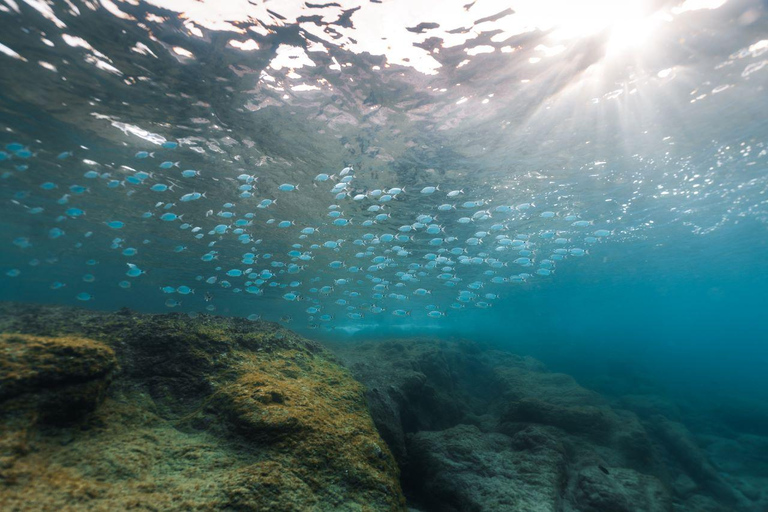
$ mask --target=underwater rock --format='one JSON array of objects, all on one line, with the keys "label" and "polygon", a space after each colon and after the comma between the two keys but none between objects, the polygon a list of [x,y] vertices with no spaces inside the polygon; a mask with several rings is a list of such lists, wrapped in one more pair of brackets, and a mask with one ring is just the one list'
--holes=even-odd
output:
[{"label": "underwater rock", "polygon": [[351,371],[354,377],[365,385],[367,402],[377,428],[401,466],[407,465],[406,434],[424,430],[442,430],[467,421],[473,406],[484,400],[485,394],[492,393],[493,388],[489,385],[480,392],[471,393],[461,388],[464,383],[472,381],[469,377],[469,373],[476,373],[475,378],[482,386],[484,377],[480,364],[471,355],[456,349],[453,345],[437,343],[433,341],[405,340],[368,343],[331,345],[330,347]]},{"label": "underwater rock", "polygon": [[34,410],[42,421],[64,422],[75,420],[94,409],[102,399],[111,375],[117,364],[114,352],[106,345],[89,339],[72,336],[60,337],[44,337],[19,334],[0,334],[0,400],[6,413],[13,408],[26,411]]},{"label": "underwater rock", "polygon": [[602,396],[579,385],[572,376],[550,372],[535,360],[496,352],[490,365],[502,397],[498,399],[500,422],[509,424],[502,427],[504,431],[514,431],[516,423],[524,425],[531,423],[553,426],[575,436],[589,439],[592,444],[612,447],[622,457],[621,463],[649,471],[653,464],[654,452],[646,431],[634,413],[610,407]]},{"label": "underwater rock", "polygon": [[555,426],[572,435],[590,438],[592,443],[608,445],[619,451],[623,462],[630,461],[637,466],[652,465],[653,450],[645,430],[635,415],[630,412],[611,409],[603,397],[582,387],[570,376],[547,371],[539,361],[465,342],[450,342],[420,339],[353,345],[331,345],[332,349],[366,387],[369,406],[378,429],[403,467],[408,465],[405,435],[425,430],[442,430],[460,424],[474,424],[486,431],[495,430],[510,435],[530,424]]},{"label": "underwater rock", "polygon": [[671,421],[661,416],[655,416],[650,423],[652,433],[669,453],[682,467],[688,475],[717,500],[735,509],[748,510],[752,508],[747,498],[727,483],[721,475],[712,465],[697,444],[688,430],[683,424]]},{"label": "underwater rock", "polygon": [[439,432],[419,432],[410,438],[409,451],[413,471],[424,474],[421,495],[430,505],[430,510],[457,511],[507,511],[554,512],[559,510],[560,493],[565,481],[565,449],[556,438],[550,437],[544,428],[535,427],[512,438],[499,433],[483,433],[476,426],[461,425]]},{"label": "underwater rock", "polygon": [[[571,376],[550,372],[539,361],[472,343],[422,339],[336,344],[330,347],[365,386],[372,417],[401,465],[402,486],[410,502],[427,511],[462,510],[504,510],[509,504],[522,503],[516,510],[561,510],[568,512],[630,510],[697,512],[707,510],[758,511],[763,494],[754,488],[759,480],[726,480],[716,472],[692,439],[683,442],[671,427],[666,429],[652,422],[672,422],[646,413],[664,408],[677,417],[677,406],[657,400],[633,399],[634,408],[645,417],[642,422],[635,412],[611,406],[604,397],[579,385]],[[525,496],[535,496],[540,500],[536,505],[527,502]],[[753,455],[750,463],[758,467],[763,459]],[[750,503],[739,495],[749,494]],[[751,442],[762,447],[758,439]]]},{"label": "underwater rock", "polygon": [[591,406],[573,407],[561,406],[536,399],[526,398],[509,404],[508,410],[502,417],[502,421],[518,423],[532,423],[555,426],[567,432],[580,433],[601,437],[609,433],[611,427],[611,423],[605,411],[600,408]]},{"label": "underwater rock", "polygon": [[[101,313],[58,307],[26,306],[0,303],[0,331],[8,332],[0,338],[3,441],[0,446],[0,496],[3,510],[104,509],[285,511],[289,510],[378,511],[406,510],[395,460],[375,429],[367,410],[362,386],[320,346],[272,323],[203,316],[137,314],[126,310],[115,313]],[[66,390],[93,382],[100,383],[100,395],[90,394],[91,414],[78,414],[65,424],[42,424],[34,413],[5,407],[10,401],[48,393],[48,389]],[[35,402],[42,418],[55,409],[49,401]]]},{"label": "underwater rock", "polygon": [[619,402],[622,408],[628,410],[635,412],[640,418],[647,418],[656,415],[661,415],[669,419],[676,421],[680,421],[683,416],[678,404],[666,397],[657,395],[643,394],[645,395],[636,394],[634,395],[622,395]]},{"label": "underwater rock", "polygon": [[580,512],[601,512],[605,511],[618,512],[672,512],[672,501],[667,491],[658,479],[652,476],[640,474],[630,469],[621,468],[590,466],[581,469],[575,480],[574,502],[576,510]]},{"label": "underwater rock", "polygon": [[729,396],[729,399],[721,401],[715,406],[712,413],[730,428],[738,432],[768,437],[768,408],[763,401],[741,397],[735,398]]}]

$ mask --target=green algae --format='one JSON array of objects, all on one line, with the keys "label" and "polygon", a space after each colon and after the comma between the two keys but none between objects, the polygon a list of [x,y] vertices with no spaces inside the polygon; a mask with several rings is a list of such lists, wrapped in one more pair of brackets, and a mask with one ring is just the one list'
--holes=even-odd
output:
[{"label": "green algae", "polygon": [[[203,316],[195,319],[179,315],[141,315],[125,310],[113,314],[64,308],[0,304],[0,350],[5,365],[0,367],[0,383],[13,382],[13,397],[1,399],[3,440],[0,444],[0,508],[4,510],[253,510],[266,511],[308,510],[374,511],[405,510],[397,465],[375,428],[366,407],[363,388],[322,347],[272,323]],[[101,390],[86,407],[69,408],[72,412],[66,423],[43,421],[51,402],[37,399],[64,381],[93,384]],[[7,357],[23,349],[37,357]]]}]

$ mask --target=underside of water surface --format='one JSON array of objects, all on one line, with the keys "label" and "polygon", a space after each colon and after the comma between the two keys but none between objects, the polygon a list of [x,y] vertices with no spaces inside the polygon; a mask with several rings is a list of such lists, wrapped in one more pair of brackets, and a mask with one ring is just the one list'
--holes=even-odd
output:
[{"label": "underside of water surface", "polygon": [[760,0],[497,1],[370,0],[325,3],[249,0],[0,0],[0,510],[304,510],[765,512],[768,506],[768,127],[768,5]]}]

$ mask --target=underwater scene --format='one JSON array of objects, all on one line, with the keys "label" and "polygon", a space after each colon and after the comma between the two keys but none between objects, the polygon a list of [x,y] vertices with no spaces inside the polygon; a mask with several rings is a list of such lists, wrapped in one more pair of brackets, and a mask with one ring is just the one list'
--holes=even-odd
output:
[{"label": "underwater scene", "polygon": [[764,0],[219,0],[0,0],[0,511],[768,512],[768,3]]}]

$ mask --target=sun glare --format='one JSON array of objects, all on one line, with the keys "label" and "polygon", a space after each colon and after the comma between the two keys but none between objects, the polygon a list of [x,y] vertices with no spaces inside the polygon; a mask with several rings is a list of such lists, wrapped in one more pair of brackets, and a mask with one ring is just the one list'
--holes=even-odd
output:
[{"label": "sun glare", "polygon": [[585,2],[564,2],[555,22],[554,37],[564,39],[576,39],[586,37],[604,32],[608,34],[608,52],[615,52],[639,46],[643,44],[661,19],[661,13],[649,11],[648,2],[643,0],[590,0]]},{"label": "sun glare", "polygon": [[610,31],[608,42],[608,51],[617,51],[629,48],[636,48],[646,42],[659,20],[656,15],[650,15],[644,10],[641,2],[633,2],[617,2],[619,8],[614,12],[614,16],[610,18],[606,29]]}]

